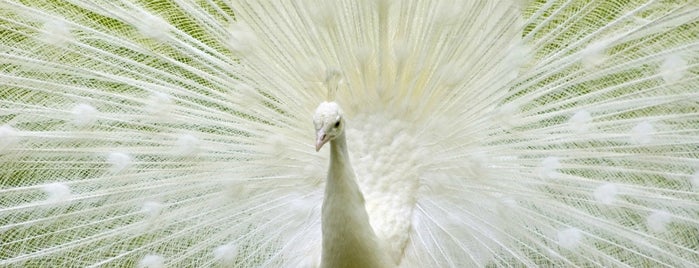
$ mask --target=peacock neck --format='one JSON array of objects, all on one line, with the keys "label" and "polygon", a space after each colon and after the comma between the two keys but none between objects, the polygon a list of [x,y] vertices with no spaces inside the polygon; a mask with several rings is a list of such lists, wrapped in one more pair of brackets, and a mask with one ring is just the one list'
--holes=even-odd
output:
[{"label": "peacock neck", "polygon": [[356,182],[354,172],[350,163],[344,132],[330,142],[331,151],[330,156],[330,164],[322,210],[322,217],[323,249],[321,261],[321,267],[392,267],[387,254],[380,246],[377,238],[370,224],[364,203],[364,198]]},{"label": "peacock neck", "polygon": [[350,163],[346,141],[344,132],[338,136],[334,139],[330,141],[330,160],[331,158],[329,173],[340,171],[352,171],[352,174],[328,174],[331,175],[336,175],[331,177],[337,177],[343,175],[351,175],[353,182],[354,178],[353,170]]},{"label": "peacock neck", "polygon": [[[345,205],[350,204],[352,208],[356,208],[356,214],[352,215],[354,222],[363,225],[368,225],[363,227],[370,227],[364,206],[364,200],[363,195],[358,186],[355,177],[354,171],[351,165],[344,132],[334,139],[330,141],[330,163],[326,185],[325,198],[324,205],[332,205],[336,204],[343,206],[341,203],[332,203],[329,201],[338,200],[342,200],[342,202],[346,202]],[[334,212],[336,216],[338,212]]]}]

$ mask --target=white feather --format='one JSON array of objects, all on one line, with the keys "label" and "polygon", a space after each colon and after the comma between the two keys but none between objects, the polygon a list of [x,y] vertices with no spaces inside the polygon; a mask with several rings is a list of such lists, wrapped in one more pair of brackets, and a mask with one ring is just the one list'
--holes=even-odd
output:
[{"label": "white feather", "polygon": [[594,190],[593,194],[595,199],[599,202],[603,204],[608,205],[614,203],[617,197],[619,191],[617,186],[615,184],[611,183],[606,183],[599,186]]},{"label": "white feather", "polygon": [[[186,1],[77,0],[65,1],[0,1],[0,231],[3,235],[0,266],[44,267],[211,267],[314,267],[322,264],[323,236],[341,233],[345,218],[332,218],[351,203],[339,203],[326,213],[320,208],[325,196],[330,150],[313,151],[313,112],[320,101],[335,101],[343,108],[348,157],[356,174],[356,192],[364,194],[364,206],[353,206],[352,217],[366,213],[370,227],[343,234],[375,234],[377,255],[387,254],[399,267],[568,266],[620,267],[652,266],[691,267],[698,263],[699,144],[699,7],[694,1],[523,1],[447,0],[421,1],[362,0],[292,1]],[[334,228],[322,233],[322,219],[335,220]]]},{"label": "white feather", "polygon": [[145,255],[138,264],[137,268],[163,268],[165,267],[164,263],[164,259],[162,256],[156,255]]},{"label": "white feather", "polygon": [[559,231],[557,235],[558,239],[558,243],[562,248],[569,249],[574,249],[578,247],[583,237],[580,229],[574,228],[570,228]]},{"label": "white feather", "polygon": [[46,184],[42,188],[47,195],[46,202],[54,204],[69,201],[71,197],[71,190],[69,186],[64,183],[55,182],[55,183]]},{"label": "white feather", "polygon": [[4,153],[5,151],[10,149],[18,143],[19,139],[19,134],[17,130],[12,127],[8,125],[4,125],[0,126],[0,153]]},{"label": "white feather", "polygon": [[73,107],[71,111],[73,117],[72,121],[76,126],[80,127],[84,127],[92,125],[96,122],[97,118],[98,111],[92,106],[88,104],[82,103]]}]

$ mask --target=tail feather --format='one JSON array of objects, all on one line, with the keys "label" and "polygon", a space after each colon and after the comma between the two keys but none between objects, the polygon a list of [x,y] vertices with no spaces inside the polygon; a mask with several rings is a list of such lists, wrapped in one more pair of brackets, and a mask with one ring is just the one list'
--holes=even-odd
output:
[{"label": "tail feather", "polygon": [[698,201],[699,194],[699,7],[693,1],[525,1],[498,3],[487,1],[304,1],[282,2],[250,1],[161,1],[149,3],[74,0],[34,2],[0,2],[0,249],[0,265],[33,266],[242,266],[291,267],[318,266],[320,258],[320,206],[328,154],[313,152],[312,110],[335,87],[348,119],[348,145],[374,228],[403,267],[512,266],[692,266],[699,261]]}]

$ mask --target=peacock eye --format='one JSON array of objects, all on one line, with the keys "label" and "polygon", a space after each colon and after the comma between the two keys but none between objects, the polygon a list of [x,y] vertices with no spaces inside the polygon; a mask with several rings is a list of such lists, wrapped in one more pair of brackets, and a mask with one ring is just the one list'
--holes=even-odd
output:
[{"label": "peacock eye", "polygon": [[334,126],[336,128],[340,126],[340,121],[337,121]]}]

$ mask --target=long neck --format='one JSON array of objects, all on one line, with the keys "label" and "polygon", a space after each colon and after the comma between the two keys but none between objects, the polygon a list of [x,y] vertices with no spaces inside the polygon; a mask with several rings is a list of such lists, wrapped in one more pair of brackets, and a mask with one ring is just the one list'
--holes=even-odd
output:
[{"label": "long neck", "polygon": [[[351,165],[350,161],[344,131],[343,133],[330,142],[330,164],[328,174],[328,181],[329,185],[339,182],[348,182],[342,185],[347,186],[355,189],[347,189],[341,188],[337,189],[334,187],[326,187],[326,199],[327,197],[328,190],[356,190],[360,196],[362,195],[357,186],[355,179],[354,171]],[[347,180],[339,180],[345,178]]]},{"label": "long neck", "polygon": [[356,182],[354,172],[350,162],[344,133],[330,142],[331,151],[329,168],[322,211],[322,217],[323,249],[321,261],[321,267],[389,267],[393,266],[386,252],[380,246],[377,238],[370,224],[365,208],[363,196]]}]

